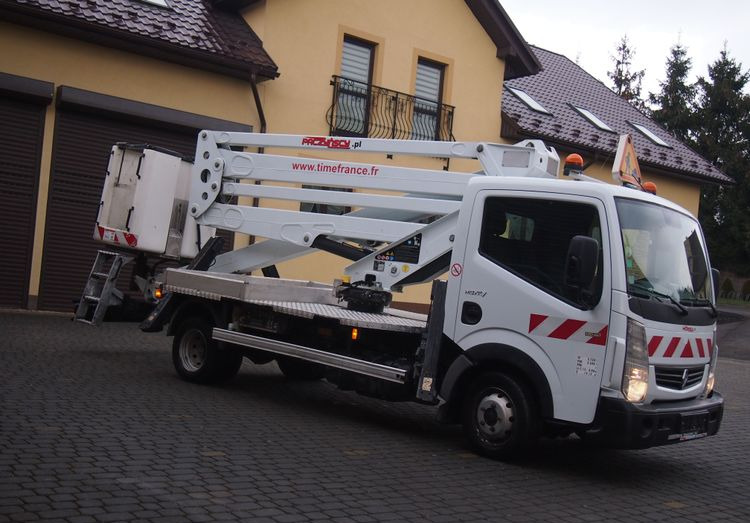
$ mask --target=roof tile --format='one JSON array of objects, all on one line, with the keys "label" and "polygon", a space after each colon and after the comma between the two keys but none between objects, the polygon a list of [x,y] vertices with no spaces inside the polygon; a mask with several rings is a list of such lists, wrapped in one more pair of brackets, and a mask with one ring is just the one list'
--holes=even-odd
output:
[{"label": "roof tile", "polygon": [[[503,94],[502,117],[510,119],[523,134],[535,136],[609,154],[613,159],[618,143],[618,134],[627,132],[631,135],[643,166],[650,165],[702,180],[717,183],[733,183],[732,179],[678,139],[565,56],[532,46],[533,51],[543,66],[542,71],[534,75],[505,81],[505,86],[523,90],[548,110],[551,114],[547,115],[533,110],[506,89]],[[617,134],[598,129],[572,107],[586,108],[611,127]],[[645,126],[671,147],[665,147],[655,144],[632,126],[631,122]]]},{"label": "roof tile", "polygon": [[262,43],[255,33],[237,13],[215,7],[211,0],[169,0],[170,8],[165,8],[138,0],[0,0],[0,11],[4,8],[23,7],[27,11],[49,17],[65,17],[90,24],[92,30],[103,32],[124,32],[142,37],[154,44],[165,44],[186,50],[207,52],[207,58],[228,59],[247,71],[256,71],[263,75],[272,77],[277,75],[277,66],[263,48]]}]

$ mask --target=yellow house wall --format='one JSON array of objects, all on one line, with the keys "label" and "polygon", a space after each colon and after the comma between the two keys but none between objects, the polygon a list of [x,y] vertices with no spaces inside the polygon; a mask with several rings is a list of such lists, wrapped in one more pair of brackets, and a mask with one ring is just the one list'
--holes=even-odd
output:
[{"label": "yellow house wall", "polygon": [[[642,169],[643,181],[651,181],[657,185],[657,194],[683,207],[697,217],[700,201],[700,184],[676,178],[653,173],[647,169]],[[615,183],[611,175],[613,163],[598,161],[586,168],[585,174],[602,181],[609,183]],[[566,156],[575,151],[556,149],[560,159],[560,169],[558,177],[562,178],[562,169]],[[503,138],[502,143],[515,143]],[[584,163],[590,159],[583,153]]]},{"label": "yellow house wall", "polygon": [[[185,67],[12,24],[0,22],[0,71],[30,78],[83,89],[174,109],[254,125],[257,129],[258,121],[248,82],[237,79]],[[54,101],[47,107],[39,179],[29,293],[32,297],[38,295],[41,269],[44,232],[49,188],[55,113]]]},{"label": "yellow house wall", "polygon": [[[318,0],[311,2],[284,0],[265,0],[243,11],[244,18],[263,41],[263,45],[279,66],[281,77],[260,87],[261,97],[268,124],[268,132],[327,136],[329,129],[325,117],[332,100],[331,76],[340,72],[341,48],[346,34],[376,43],[372,84],[405,93],[414,93],[417,61],[420,56],[446,64],[442,102],[455,106],[453,133],[458,141],[498,141],[500,136],[499,113],[504,62],[496,57],[497,48],[462,0],[381,0],[377,2],[362,0]],[[317,253],[278,265],[282,277],[329,281],[342,275],[348,261],[325,253]],[[438,159],[397,157],[388,160],[384,154],[359,154],[346,157],[351,161],[439,169],[446,164]],[[394,295],[395,301],[426,302],[429,298],[429,284],[407,287],[404,293]],[[479,168],[476,162],[450,160],[450,170],[470,172]],[[261,205],[298,209],[298,203],[261,201]],[[267,149],[266,153],[291,154],[287,152]],[[326,157],[316,149],[316,157]]]},{"label": "yellow house wall", "polygon": [[[642,169],[642,175],[643,181],[650,181],[655,183],[657,187],[657,194],[683,207],[697,217],[700,200],[700,186],[697,184],[653,173]],[[612,164],[604,163],[596,163],[586,169],[585,174],[600,180],[610,183],[614,183],[612,176]],[[561,154],[561,160],[564,161],[564,155]]]}]

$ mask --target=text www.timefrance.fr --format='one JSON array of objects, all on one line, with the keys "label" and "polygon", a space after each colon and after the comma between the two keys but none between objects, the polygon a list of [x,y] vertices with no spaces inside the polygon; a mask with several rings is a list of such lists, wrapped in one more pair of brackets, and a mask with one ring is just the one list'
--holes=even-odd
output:
[{"label": "text www.timefrance.fr", "polygon": [[365,167],[340,164],[312,163],[298,163],[292,162],[292,170],[341,174],[371,176],[376,176],[380,168],[376,166]]}]

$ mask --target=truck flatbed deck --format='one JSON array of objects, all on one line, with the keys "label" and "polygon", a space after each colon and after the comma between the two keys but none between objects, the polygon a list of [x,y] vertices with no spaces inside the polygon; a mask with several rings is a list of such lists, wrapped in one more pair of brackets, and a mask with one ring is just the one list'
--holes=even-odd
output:
[{"label": "truck flatbed deck", "polygon": [[165,291],[213,300],[232,299],[246,303],[270,307],[276,312],[310,319],[317,317],[339,320],[340,325],[400,332],[419,333],[426,329],[427,316],[393,308],[385,308],[383,313],[362,312],[350,310],[334,296],[333,286],[317,282],[286,279],[271,279],[247,275],[215,273],[182,269],[169,269],[165,272],[164,285]]}]

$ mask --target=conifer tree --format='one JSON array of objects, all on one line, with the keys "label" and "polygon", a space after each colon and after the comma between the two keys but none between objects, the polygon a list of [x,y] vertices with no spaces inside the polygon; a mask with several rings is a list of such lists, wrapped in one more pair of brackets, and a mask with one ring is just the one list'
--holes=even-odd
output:
[{"label": "conifer tree", "polygon": [[651,117],[684,142],[691,143],[691,132],[695,123],[694,107],[696,92],[696,86],[688,81],[688,76],[693,62],[687,55],[687,49],[678,42],[671,49],[665,64],[666,79],[659,83],[660,89],[659,93],[650,93],[649,102],[656,107],[651,113]]},{"label": "conifer tree", "polygon": [[627,35],[624,35],[617,45],[614,55],[610,56],[614,64],[614,69],[608,72],[608,77],[613,81],[613,90],[620,96],[640,109],[645,111],[645,104],[641,97],[641,84],[645,74],[645,70],[632,71],[632,61],[635,54],[635,49],[631,47]]},{"label": "conifer tree", "polygon": [[736,181],[736,186],[706,186],[702,192],[700,218],[705,231],[714,264],[718,267],[735,271],[743,275],[750,275],[750,172],[750,97],[743,92],[750,79],[750,75],[728,52],[725,45],[718,59],[708,67],[708,77],[700,77],[697,85],[698,91],[696,145],[698,151]]}]

